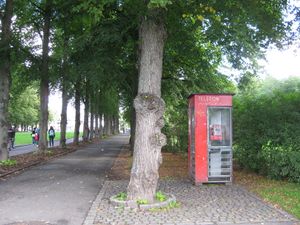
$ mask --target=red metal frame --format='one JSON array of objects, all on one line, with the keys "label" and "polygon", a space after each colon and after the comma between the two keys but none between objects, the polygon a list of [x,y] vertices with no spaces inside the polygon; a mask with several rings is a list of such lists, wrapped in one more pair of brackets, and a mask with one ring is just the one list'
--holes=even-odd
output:
[{"label": "red metal frame", "polygon": [[[189,171],[190,175],[193,177],[195,184],[205,183],[208,182],[208,152],[207,133],[208,135],[207,126],[207,111],[208,107],[212,106],[219,107],[232,107],[232,94],[194,94],[189,97],[189,139],[188,141],[189,145],[188,149]],[[192,139],[191,128],[191,118],[192,108],[194,108],[194,120],[195,124],[194,137],[194,146],[195,150],[194,157],[192,157],[191,146]]]}]

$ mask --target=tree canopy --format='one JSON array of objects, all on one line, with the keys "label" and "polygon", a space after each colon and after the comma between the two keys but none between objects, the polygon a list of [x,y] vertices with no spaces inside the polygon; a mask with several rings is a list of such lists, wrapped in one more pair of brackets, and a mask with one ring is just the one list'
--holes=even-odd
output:
[{"label": "tree canopy", "polygon": [[[264,50],[272,44],[280,46],[291,38],[293,22],[299,21],[299,9],[295,8],[291,12],[297,16],[290,21],[285,20],[286,13],[290,11],[290,2],[285,0],[230,0],[226,1],[206,0],[198,1],[174,0],[129,0],[75,1],[45,0],[39,1],[8,0],[0,3],[1,35],[0,47],[1,53],[0,82],[0,90],[1,98],[0,117],[4,124],[0,124],[1,134],[7,129],[7,122],[25,123],[25,118],[18,118],[16,114],[28,115],[17,105],[27,101],[34,91],[30,85],[34,81],[39,83],[40,107],[39,123],[42,131],[40,150],[47,148],[46,132],[48,125],[48,97],[50,89],[58,87],[62,90],[61,137],[61,145],[65,145],[65,132],[67,120],[66,108],[70,99],[75,97],[76,115],[75,142],[78,142],[80,122],[80,102],[85,103],[84,140],[105,121],[105,127],[117,126],[120,104],[124,108],[126,117],[136,134],[132,133],[134,148],[134,161],[132,178],[128,190],[130,199],[145,198],[151,201],[157,184],[161,148],[166,144],[165,149],[173,151],[186,151],[187,139],[187,103],[186,99],[191,93],[204,92],[234,92],[239,88],[247,93],[251,88],[249,84],[257,68],[256,60],[263,56]],[[228,77],[221,72],[220,67],[225,60],[232,67],[242,71],[238,86]],[[0,136],[1,152],[6,152],[6,136]],[[11,93],[10,117],[7,116],[8,108],[8,92]],[[244,108],[244,96],[238,106],[242,112]],[[34,114],[36,105],[32,103],[33,108],[27,111]],[[260,144],[264,146],[266,144],[264,139]],[[236,114],[242,118],[244,114]],[[162,127],[166,135],[161,132]],[[242,142],[238,135],[237,140]]]}]

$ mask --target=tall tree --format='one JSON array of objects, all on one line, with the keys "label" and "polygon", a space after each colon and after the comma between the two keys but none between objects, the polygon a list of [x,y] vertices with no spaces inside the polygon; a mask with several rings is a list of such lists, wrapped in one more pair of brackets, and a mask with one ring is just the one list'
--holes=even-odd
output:
[{"label": "tall tree", "polygon": [[39,151],[44,151],[48,147],[47,142],[48,119],[49,115],[48,109],[49,95],[49,53],[50,31],[50,26],[52,11],[51,13],[52,7],[52,0],[45,0],[45,6],[43,12],[43,29],[42,52],[42,62],[41,69],[40,92],[40,120],[39,124],[40,128]]},{"label": "tall tree", "polygon": [[[1,36],[0,43],[0,160],[5,160],[8,158],[7,141],[8,117],[9,90],[11,75],[10,76],[11,58],[10,52],[11,36],[11,27],[13,12],[13,0],[6,0],[5,6],[3,6],[3,3],[0,3],[0,7],[1,31],[0,38]],[[4,7],[4,10],[1,8]]]},{"label": "tall tree", "polygon": [[166,38],[166,32],[163,19],[163,10],[159,9],[153,9],[149,11],[148,15],[143,17],[141,24],[139,33],[140,41],[140,54],[138,94],[134,101],[134,107],[136,111],[136,129],[134,147],[133,163],[131,173],[130,182],[128,186],[128,200],[145,199],[152,203],[156,189],[159,176],[158,171],[160,165],[162,161],[161,151],[161,147],[166,144],[166,137],[160,132],[163,125],[163,115],[165,107],[165,103],[161,97],[161,85],[163,58],[164,43]]},{"label": "tall tree", "polygon": [[75,119],[74,136],[73,143],[77,145],[78,145],[79,141],[80,127],[80,81],[79,78],[75,85]]}]

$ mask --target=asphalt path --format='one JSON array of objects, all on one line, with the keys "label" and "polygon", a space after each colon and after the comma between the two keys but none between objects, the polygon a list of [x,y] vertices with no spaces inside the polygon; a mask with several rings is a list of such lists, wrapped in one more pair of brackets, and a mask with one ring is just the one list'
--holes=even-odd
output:
[{"label": "asphalt path", "polygon": [[[15,146],[15,148],[10,150],[9,152],[9,156],[13,156],[23,154],[29,153],[37,150],[37,146],[33,144],[28,144],[30,145],[19,145]],[[73,142],[73,138],[66,140],[66,144],[72,143]],[[55,140],[57,141],[54,141],[54,147],[59,146],[59,140]],[[50,146],[47,148],[51,148]],[[81,138],[80,139],[81,141]]]},{"label": "asphalt path", "polygon": [[23,225],[41,225],[45,224],[64,225],[78,225],[82,224],[90,208],[93,201],[104,183],[106,175],[112,166],[114,160],[124,145],[128,143],[129,136],[125,135],[118,135],[103,140],[98,144],[92,144],[62,157],[31,168],[18,175],[10,177],[5,180],[0,180],[0,225],[14,224]]}]

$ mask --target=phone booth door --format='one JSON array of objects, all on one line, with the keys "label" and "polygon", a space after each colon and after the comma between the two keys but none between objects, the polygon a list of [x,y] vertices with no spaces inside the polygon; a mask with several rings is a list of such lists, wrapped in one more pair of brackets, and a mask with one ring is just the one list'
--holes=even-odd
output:
[{"label": "phone booth door", "polygon": [[231,182],[232,174],[232,135],[231,112],[231,107],[208,107],[207,129],[208,133],[207,137],[208,149],[208,182]]}]

